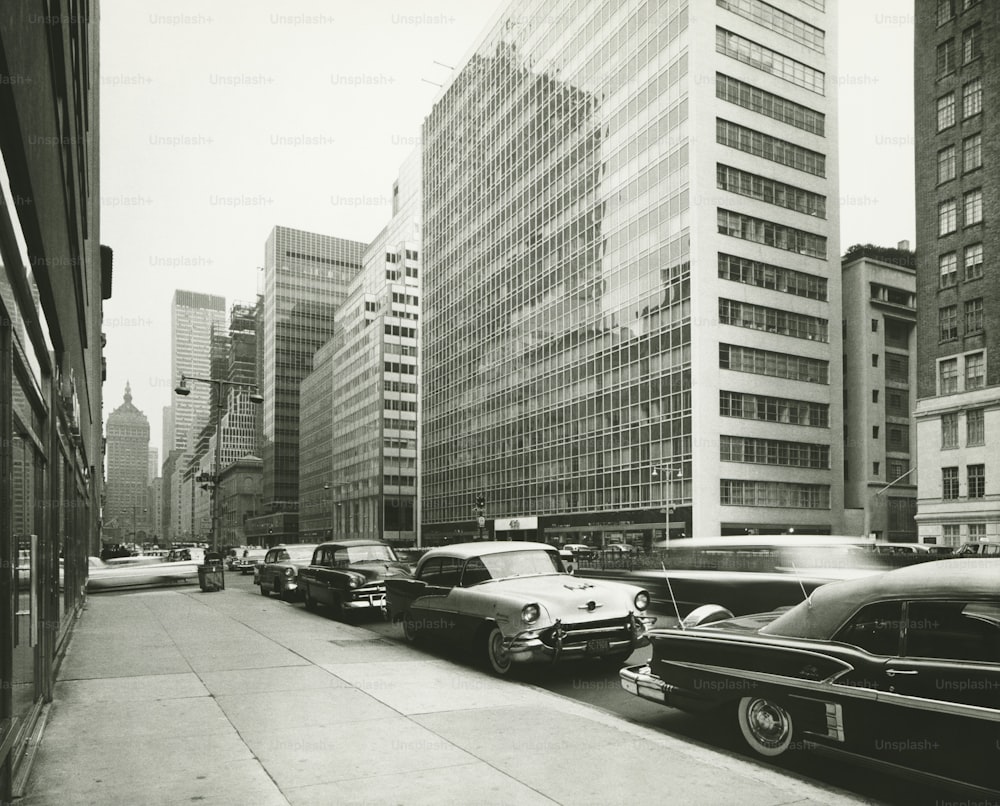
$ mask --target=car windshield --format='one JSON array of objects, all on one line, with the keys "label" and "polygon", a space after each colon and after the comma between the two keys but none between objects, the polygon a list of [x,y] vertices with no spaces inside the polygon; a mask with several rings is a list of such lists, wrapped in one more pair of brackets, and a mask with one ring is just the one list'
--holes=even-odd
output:
[{"label": "car windshield", "polygon": [[310,560],[313,553],[313,547],[290,547],[282,552],[277,559],[278,561],[287,560]]},{"label": "car windshield", "polygon": [[339,565],[365,562],[396,561],[396,558],[390,546],[377,545],[368,545],[344,547],[338,548],[335,553],[335,564]]},{"label": "car windshield", "polygon": [[492,580],[524,576],[558,573],[562,571],[558,555],[554,552],[539,550],[525,550],[483,555],[479,559]]}]

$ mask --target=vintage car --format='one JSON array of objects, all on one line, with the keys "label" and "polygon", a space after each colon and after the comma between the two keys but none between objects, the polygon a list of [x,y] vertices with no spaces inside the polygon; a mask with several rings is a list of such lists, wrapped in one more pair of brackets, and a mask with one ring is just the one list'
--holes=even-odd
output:
[{"label": "vintage car", "polygon": [[1000,558],[1000,541],[987,539],[983,539],[964,543],[954,550],[953,556],[958,557],[985,557]]},{"label": "vintage car", "polygon": [[564,544],[561,548],[572,553],[576,558],[583,560],[589,560],[594,558],[596,554],[596,549],[586,544]]},{"label": "vintage car", "polygon": [[262,562],[267,553],[267,549],[245,549],[232,566],[232,571],[239,571],[241,575],[250,575],[254,573],[255,567]]},{"label": "vintage car", "polygon": [[256,567],[254,583],[260,585],[260,593],[265,597],[273,593],[285,600],[291,600],[301,594],[298,576],[300,570],[309,564],[317,544],[291,544],[273,547],[267,551],[262,563]]},{"label": "vintage car", "polygon": [[191,561],[182,561],[170,562],[157,558],[122,558],[118,560],[106,561],[92,555],[89,559],[88,578],[86,586],[87,593],[127,588],[151,587],[191,582],[196,582],[198,578],[198,563]]},{"label": "vintage car", "polygon": [[427,637],[480,651],[494,673],[508,675],[515,663],[580,658],[600,658],[619,666],[637,647],[646,644],[646,631],[656,620],[644,614],[650,597],[643,589],[628,584],[580,579],[565,572],[557,548],[534,542],[474,542],[431,549],[421,560],[412,578],[388,580],[387,609],[392,620],[401,622],[407,641]]},{"label": "vintage car", "polygon": [[732,714],[748,746],[759,755],[773,757],[792,749],[815,748],[948,786],[956,785],[998,795],[1000,787],[997,765],[1000,736],[1000,563],[981,559],[953,559],[926,562],[864,578],[833,582],[816,589],[801,604],[774,612],[730,618],[723,609],[705,605],[676,627],[651,630],[652,657],[649,663],[620,670],[621,686],[631,694],[686,711]]},{"label": "vintage car", "polygon": [[334,541],[318,545],[313,552],[311,562],[299,570],[299,581],[306,609],[315,610],[319,604],[328,607],[335,618],[343,619],[350,613],[367,610],[380,612],[385,605],[386,579],[409,576],[410,568],[406,563],[398,560],[392,548],[382,541],[358,539]]}]

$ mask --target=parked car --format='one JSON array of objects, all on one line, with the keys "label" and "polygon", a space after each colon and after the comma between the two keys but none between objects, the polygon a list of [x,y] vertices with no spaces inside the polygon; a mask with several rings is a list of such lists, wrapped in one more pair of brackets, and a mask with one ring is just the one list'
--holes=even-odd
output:
[{"label": "parked car", "polygon": [[350,612],[381,609],[385,606],[386,579],[409,576],[409,566],[398,559],[389,544],[375,540],[343,540],[324,543],[315,548],[311,561],[299,571],[299,582],[306,608],[314,611],[319,604],[328,607],[336,618],[343,619]]},{"label": "parked car", "polygon": [[596,552],[594,548],[585,544],[563,544],[562,549],[570,552],[579,559],[584,560],[594,559]]},{"label": "parked car", "polygon": [[1000,563],[982,559],[930,561],[871,576],[830,583],[813,591],[806,600],[789,609],[733,618],[723,609],[711,605],[694,612],[679,627],[651,630],[652,657],[649,663],[620,670],[622,687],[631,694],[686,711],[730,713],[749,747],[761,756],[774,757],[798,747],[816,748],[948,785],[960,785],[998,795],[996,768],[1000,715]]},{"label": "parked car", "polygon": [[976,541],[967,542],[955,549],[953,556],[960,557],[989,557],[1000,558],[1000,541],[985,539]]},{"label": "parked car", "polygon": [[262,562],[267,553],[267,549],[245,549],[237,559],[232,570],[238,571],[243,575],[253,574],[255,566]]},{"label": "parked car", "polygon": [[268,597],[272,592],[285,600],[296,598],[301,594],[298,576],[301,569],[309,564],[317,544],[292,544],[273,547],[267,551],[262,563],[255,568],[255,584],[259,585],[261,594]]},{"label": "parked car", "polygon": [[600,658],[618,665],[647,640],[646,631],[656,620],[644,614],[650,597],[639,587],[622,583],[580,579],[565,572],[556,547],[530,542],[474,542],[431,549],[420,561],[412,578],[387,580],[389,618],[401,622],[406,639],[433,638],[460,647],[474,647],[497,675],[507,675],[516,663],[555,661],[571,658]]}]

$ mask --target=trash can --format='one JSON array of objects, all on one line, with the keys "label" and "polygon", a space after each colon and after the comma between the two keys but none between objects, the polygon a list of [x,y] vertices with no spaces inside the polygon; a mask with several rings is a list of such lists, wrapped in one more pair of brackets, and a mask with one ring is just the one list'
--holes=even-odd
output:
[{"label": "trash can", "polygon": [[206,554],[205,560],[202,564],[198,566],[198,575],[199,585],[201,590],[207,592],[222,590],[225,588],[224,573],[222,558],[217,554]]}]

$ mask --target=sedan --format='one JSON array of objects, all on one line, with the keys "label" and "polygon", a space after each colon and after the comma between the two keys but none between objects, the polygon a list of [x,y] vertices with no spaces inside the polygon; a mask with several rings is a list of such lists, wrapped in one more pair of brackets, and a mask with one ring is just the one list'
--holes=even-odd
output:
[{"label": "sedan", "polygon": [[287,602],[301,594],[301,590],[298,576],[301,569],[309,564],[317,544],[292,544],[273,547],[268,550],[261,564],[256,567],[254,583],[260,585],[260,593],[267,598],[272,592]]},{"label": "sedan", "polygon": [[392,548],[387,544],[377,540],[341,540],[320,544],[315,549],[310,563],[299,571],[299,582],[307,610],[314,610],[320,605],[327,607],[336,618],[343,619],[350,613],[365,611],[381,612],[385,603],[386,579],[409,576],[409,565],[398,560]]},{"label": "sedan", "polygon": [[647,643],[646,631],[656,620],[643,614],[650,601],[646,590],[623,583],[580,579],[565,572],[558,549],[538,542],[475,542],[431,549],[420,561],[412,578],[387,581],[387,605],[391,619],[402,622],[404,636],[410,641],[425,637],[480,651],[492,672],[507,676],[517,663],[554,662],[571,658],[592,658],[619,665],[637,648]]},{"label": "sedan", "polygon": [[1000,563],[981,559],[954,559],[927,562],[871,576],[830,583],[816,589],[801,604],[771,612],[735,617],[720,607],[708,606],[694,610],[678,627],[651,631],[652,657],[649,663],[620,670],[621,685],[627,692],[660,704],[692,712],[732,713],[746,744],[760,756],[774,757],[797,748],[817,749],[933,782],[994,795],[1000,794],[997,766],[1000,728]]}]

